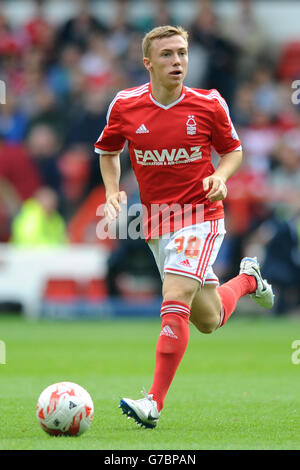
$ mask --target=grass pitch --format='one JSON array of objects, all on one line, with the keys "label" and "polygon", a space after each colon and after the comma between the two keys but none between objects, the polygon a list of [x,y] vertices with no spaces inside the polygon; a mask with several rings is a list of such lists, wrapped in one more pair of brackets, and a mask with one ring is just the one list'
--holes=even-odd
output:
[{"label": "grass pitch", "polygon": [[[66,450],[177,449],[300,449],[300,366],[291,362],[293,341],[300,338],[300,319],[240,318],[236,315],[222,328],[211,335],[202,335],[191,325],[188,348],[168,394],[158,427],[153,430],[140,429],[133,421],[125,419],[118,407],[121,396],[140,398],[141,387],[150,388],[153,375],[155,347],[160,329],[160,320],[123,320],[91,322],[61,322],[41,321],[33,323],[21,318],[0,316],[0,339],[6,343],[6,365],[0,365],[0,406],[1,412],[0,449],[35,450]],[[95,404],[95,416],[90,430],[78,437],[52,437],[43,432],[36,421],[35,409],[38,396],[45,387],[58,381],[70,381],[78,383],[89,391]]]}]

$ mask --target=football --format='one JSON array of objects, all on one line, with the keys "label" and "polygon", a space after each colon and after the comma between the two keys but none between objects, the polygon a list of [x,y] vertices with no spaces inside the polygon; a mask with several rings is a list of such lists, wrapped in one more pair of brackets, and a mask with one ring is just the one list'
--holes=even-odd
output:
[{"label": "football", "polygon": [[70,382],[60,382],[48,386],[39,396],[36,409],[36,416],[39,423],[44,431],[51,435],[57,436],[62,435],[73,436],[77,436],[83,433],[90,427],[94,413],[94,406],[90,395],[84,388],[77,384]]}]

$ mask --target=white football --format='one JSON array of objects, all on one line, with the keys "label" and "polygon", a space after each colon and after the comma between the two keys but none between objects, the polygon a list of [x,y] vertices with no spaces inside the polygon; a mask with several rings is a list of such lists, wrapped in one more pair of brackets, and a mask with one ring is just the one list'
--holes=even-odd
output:
[{"label": "white football", "polygon": [[60,435],[67,435],[72,436],[79,435],[86,431],[90,426],[94,415],[94,406],[90,395],[84,388],[77,384],[70,382],[60,382],[49,386],[41,393],[38,399],[36,410],[36,416],[39,423],[43,430],[49,434],[57,436]]}]

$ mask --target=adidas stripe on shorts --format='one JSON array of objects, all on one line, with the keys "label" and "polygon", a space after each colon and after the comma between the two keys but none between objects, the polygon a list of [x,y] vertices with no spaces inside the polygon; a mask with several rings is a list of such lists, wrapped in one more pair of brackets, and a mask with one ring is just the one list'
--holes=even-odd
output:
[{"label": "adidas stripe on shorts", "polygon": [[219,281],[212,268],[217,256],[226,232],[223,218],[185,227],[173,233],[167,238],[161,237],[157,239],[150,239],[148,243],[153,254],[161,276],[163,281],[165,273],[171,273],[193,278],[200,281],[201,285],[211,284],[218,285]]}]

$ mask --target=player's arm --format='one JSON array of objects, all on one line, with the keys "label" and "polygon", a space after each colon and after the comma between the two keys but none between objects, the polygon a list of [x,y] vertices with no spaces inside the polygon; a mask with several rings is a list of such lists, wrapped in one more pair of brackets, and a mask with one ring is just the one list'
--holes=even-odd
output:
[{"label": "player's arm", "polygon": [[214,202],[216,201],[225,199],[227,192],[226,182],[238,169],[242,163],[243,155],[241,150],[236,150],[223,155],[221,159],[217,168],[213,174],[203,179],[203,188],[205,192],[209,191],[206,195],[210,202]]},{"label": "player's arm", "polygon": [[105,216],[109,222],[115,219],[118,215],[121,209],[120,204],[126,204],[127,198],[125,192],[119,190],[121,172],[120,165],[120,154],[125,146],[126,138],[122,135],[121,117],[122,113],[120,108],[120,104],[117,95],[110,105],[107,114],[107,124],[95,144],[95,151],[100,154],[100,169],[106,192]]},{"label": "player's arm", "polygon": [[120,164],[120,154],[105,154],[105,153],[100,156],[100,169],[102,177],[106,192],[105,216],[110,222],[117,218],[119,213],[121,209],[120,204],[127,204],[127,196],[125,192],[119,190],[119,186],[121,173]]},{"label": "player's arm", "polygon": [[221,158],[218,166],[213,174],[203,180],[203,187],[205,192],[207,192],[206,197],[212,202],[225,199],[227,192],[226,181],[237,171],[241,164],[243,156],[242,151],[241,142],[231,120],[228,107],[223,97],[215,89],[214,93],[215,97],[215,106],[214,121],[212,127],[212,145]]}]

